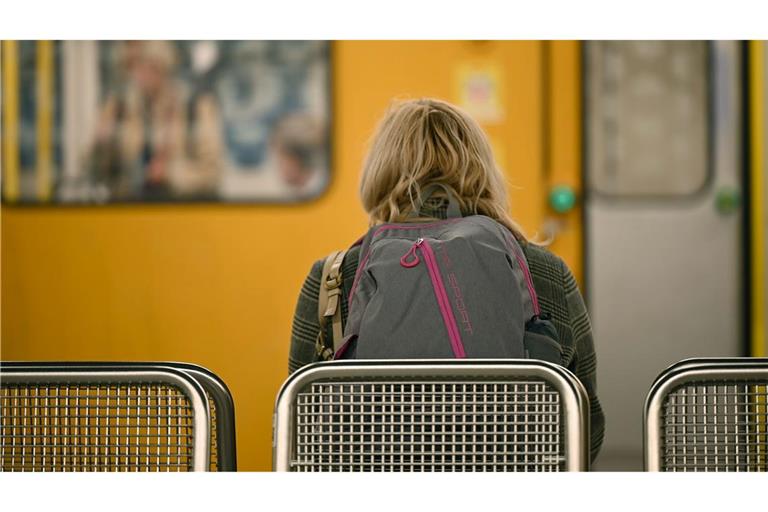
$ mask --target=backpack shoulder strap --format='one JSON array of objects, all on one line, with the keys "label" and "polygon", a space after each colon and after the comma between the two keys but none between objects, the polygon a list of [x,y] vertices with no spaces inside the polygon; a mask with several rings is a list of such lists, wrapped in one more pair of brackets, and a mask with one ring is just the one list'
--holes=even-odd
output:
[{"label": "backpack shoulder strap", "polygon": [[[342,278],[341,271],[341,266],[347,251],[335,251],[326,258],[323,266],[318,301],[318,315],[320,330],[316,344],[316,349],[319,356],[326,360],[331,359],[342,343],[343,332],[342,328],[341,307]],[[323,341],[326,326],[330,318],[332,322],[333,342],[333,348],[327,347]]]}]

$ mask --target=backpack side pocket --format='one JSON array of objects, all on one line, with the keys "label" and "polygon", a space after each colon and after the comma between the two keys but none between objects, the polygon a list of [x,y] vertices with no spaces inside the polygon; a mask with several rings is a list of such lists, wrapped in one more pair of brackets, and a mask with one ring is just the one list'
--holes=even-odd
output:
[{"label": "backpack side pocket", "polygon": [[562,363],[562,353],[560,344],[557,342],[558,336],[557,332],[554,326],[549,320],[548,315],[544,314],[541,316],[534,316],[526,325],[526,329],[524,335],[524,346],[527,358],[541,360],[561,365]]}]

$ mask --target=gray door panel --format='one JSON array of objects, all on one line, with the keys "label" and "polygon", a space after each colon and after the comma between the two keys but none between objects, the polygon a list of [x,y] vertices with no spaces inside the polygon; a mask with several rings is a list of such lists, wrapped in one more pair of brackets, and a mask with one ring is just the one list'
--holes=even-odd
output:
[{"label": "gray door panel", "polygon": [[[688,73],[698,73],[698,79],[674,77],[672,65],[653,71],[653,62],[632,63],[631,50],[619,49],[620,72],[625,74],[621,87],[632,87],[643,77],[648,94],[658,94],[670,103],[663,109],[636,109],[627,98],[642,101],[644,95],[623,92],[624,104],[605,115],[601,102],[614,101],[602,86],[601,43],[589,43],[586,49],[587,89],[587,174],[588,198],[586,205],[586,286],[598,358],[598,390],[606,415],[606,439],[595,469],[642,469],[642,405],[652,381],[664,368],[681,359],[699,356],[741,356],[742,284],[741,211],[729,201],[740,193],[742,170],[741,153],[740,50],[735,41],[707,44],[708,65],[687,66]],[[674,112],[676,100],[698,102],[702,89],[708,112],[681,113],[686,107]],[[651,127],[674,126],[664,137],[652,133],[644,138],[636,123]],[[702,47],[688,47],[692,63]],[[677,145],[695,153],[683,159]],[[673,42],[664,47],[667,54],[676,46],[690,43]],[[690,134],[678,137],[676,133],[690,124]],[[655,146],[659,153],[639,162]],[[637,76],[632,76],[632,66],[641,66]],[[629,183],[621,183],[624,169]],[[679,180],[666,174],[681,174]],[[645,171],[648,182],[641,183]]]}]

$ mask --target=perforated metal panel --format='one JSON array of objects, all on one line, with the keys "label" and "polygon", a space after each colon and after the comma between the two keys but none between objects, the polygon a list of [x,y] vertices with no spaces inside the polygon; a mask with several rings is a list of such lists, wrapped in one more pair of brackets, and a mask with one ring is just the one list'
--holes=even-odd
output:
[{"label": "perforated metal panel", "polygon": [[0,387],[0,436],[2,440],[1,471],[185,471],[206,469],[208,465],[208,416],[203,391],[180,379],[178,385],[173,383],[173,379],[132,370],[123,376],[117,372],[85,375],[81,372],[54,372],[47,370],[40,375],[34,372],[10,373],[3,367],[3,381]]},{"label": "perforated metal panel", "polygon": [[768,403],[768,366],[761,369],[755,366],[757,361],[744,358],[744,364],[748,367],[738,368],[738,363],[690,363],[670,369],[667,375],[661,375],[649,397],[647,416],[647,459],[650,469],[664,471],[768,471],[768,415],[765,408]]},{"label": "perforated metal panel", "polygon": [[[529,367],[516,367],[517,375],[502,366],[489,373],[490,366],[476,364],[472,369],[465,365],[401,366],[352,366],[335,363],[310,370],[314,374],[294,386],[284,387],[278,407],[277,429],[292,423],[291,432],[282,436],[276,431],[277,441],[289,444],[283,469],[295,471],[561,471],[574,468],[569,458],[583,458],[584,439],[569,434],[568,425],[576,432],[587,423],[578,406],[584,398],[564,400],[564,390],[573,384],[561,385],[545,374],[532,375]],[[430,367],[434,375],[422,374]]]}]

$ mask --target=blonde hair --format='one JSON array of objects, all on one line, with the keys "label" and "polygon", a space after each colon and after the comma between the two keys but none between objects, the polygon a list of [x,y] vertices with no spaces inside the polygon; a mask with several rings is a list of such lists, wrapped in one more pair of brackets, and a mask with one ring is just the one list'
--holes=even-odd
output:
[{"label": "blonde hair", "polygon": [[442,183],[454,191],[463,214],[480,214],[495,219],[513,232],[518,239],[525,240],[522,231],[509,215],[506,186],[503,175],[496,164],[488,138],[475,120],[460,109],[446,102],[434,99],[419,99],[395,102],[380,122],[363,165],[360,188],[361,200],[372,225],[388,222],[407,222],[409,214],[416,209],[422,198],[421,191],[431,183]]}]

